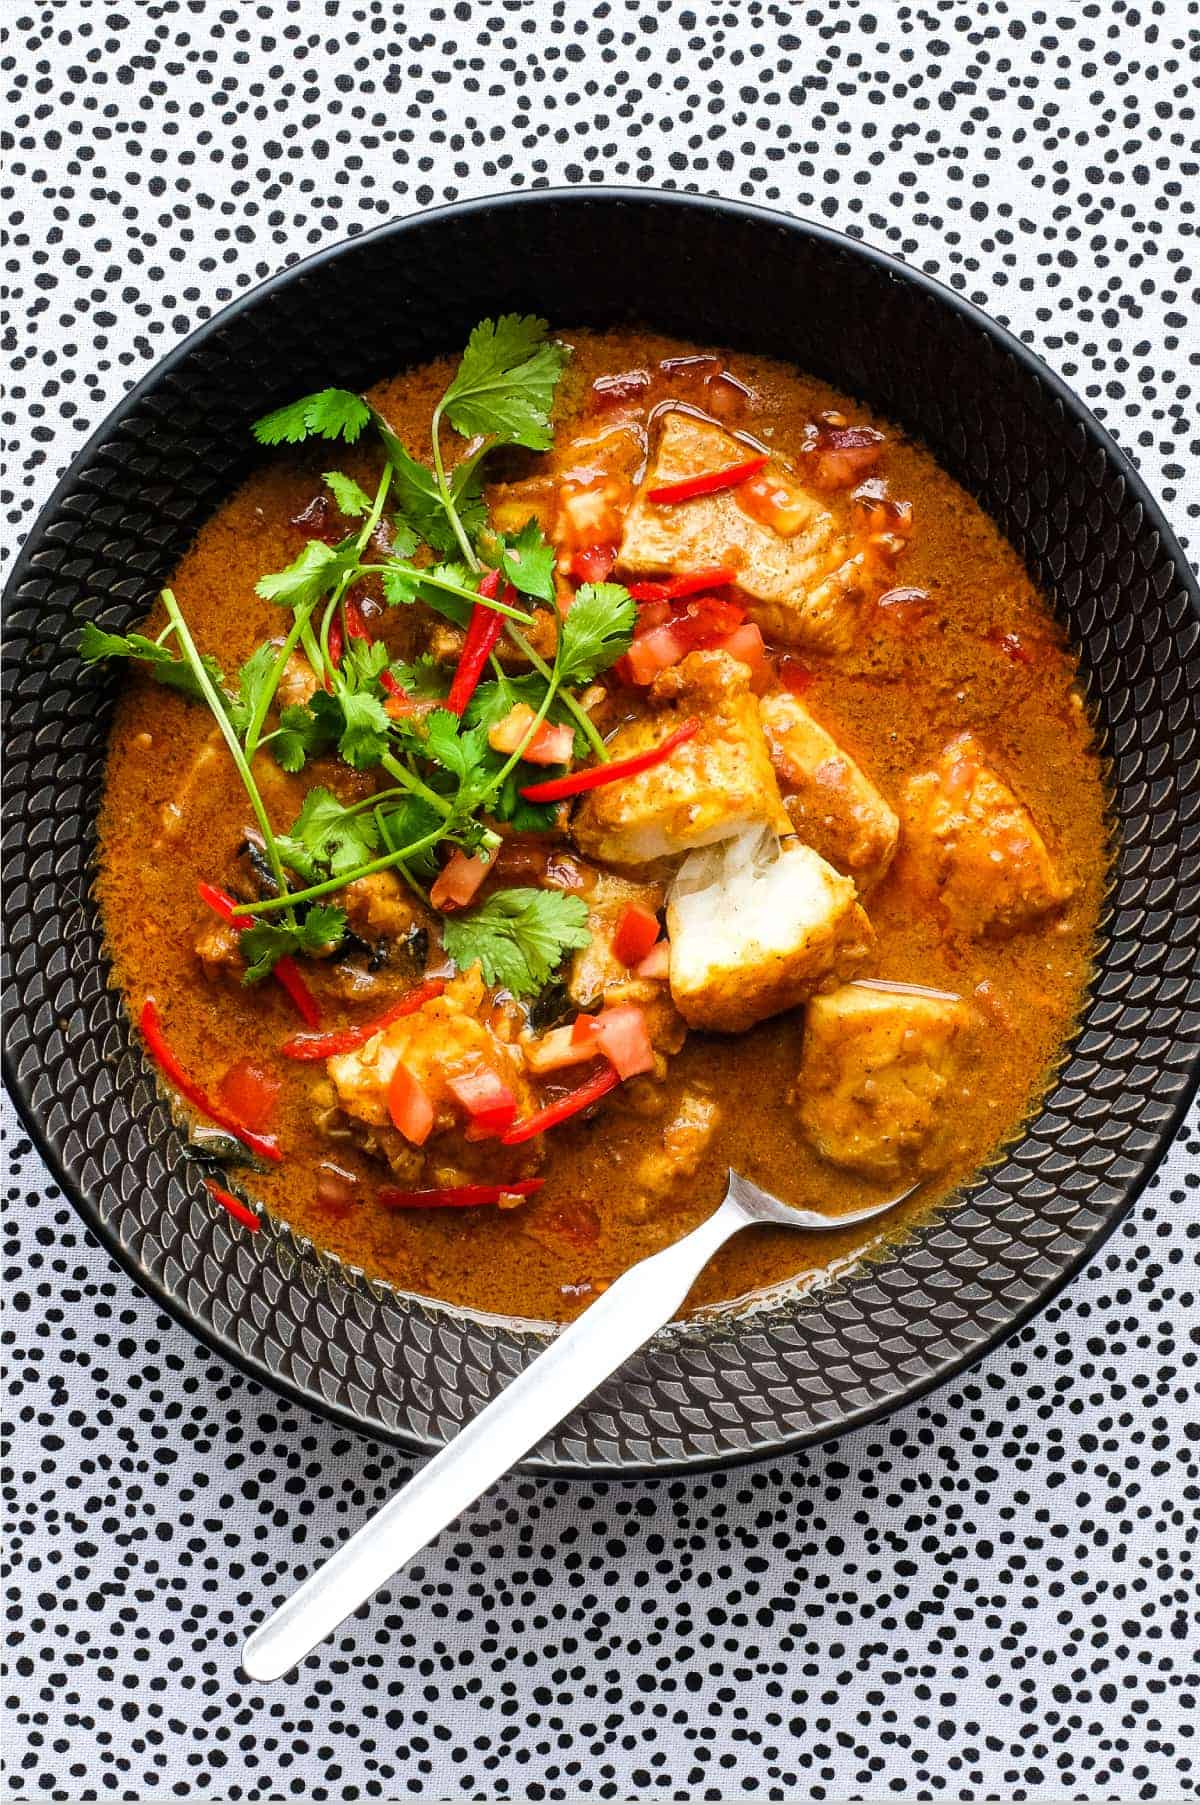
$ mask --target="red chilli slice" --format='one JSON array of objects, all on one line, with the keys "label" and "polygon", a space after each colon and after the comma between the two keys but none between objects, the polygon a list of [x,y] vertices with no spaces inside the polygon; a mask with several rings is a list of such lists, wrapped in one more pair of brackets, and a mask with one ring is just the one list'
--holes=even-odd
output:
[{"label": "red chilli slice", "polygon": [[647,491],[645,501],[655,505],[670,505],[737,487],[762,470],[770,460],[766,453],[720,470],[701,474]]},{"label": "red chilli slice", "polygon": [[261,1225],[260,1214],[234,1195],[212,1180],[205,1177],[203,1183],[213,1199],[227,1211],[229,1215],[253,1233],[259,1232]]},{"label": "red chilli slice", "polygon": [[271,1161],[280,1162],[282,1157],[276,1138],[255,1133],[209,1097],[205,1091],[185,1072],[164,1038],[156,1003],[149,998],[143,1006],[139,1020],[139,1026],[148,1051],[163,1074],[184,1099],[214,1123],[234,1135],[254,1152]]},{"label": "red chilli slice", "polygon": [[374,1035],[441,994],[445,988],[446,980],[439,978],[425,980],[379,1016],[367,1022],[322,1034],[295,1036],[283,1044],[280,1050],[286,1057],[303,1061],[317,1061],[352,1051],[365,1044]]},{"label": "red chilli slice", "polygon": [[535,1178],[504,1184],[470,1185],[440,1189],[404,1190],[385,1186],[377,1192],[377,1200],[383,1207],[401,1209],[464,1208],[493,1204],[506,1195],[528,1197],[544,1185],[545,1179]]},{"label": "red chilli slice", "polygon": [[[445,704],[450,713],[461,716],[477,687],[484,668],[503,630],[503,618],[494,610],[477,601],[473,607],[463,647]],[[487,572],[478,585],[478,594],[490,600],[495,600],[500,581],[500,571],[492,570]],[[503,600],[515,600],[515,594],[510,585],[506,585]]]},{"label": "red chilli slice", "polygon": [[520,1144],[556,1126],[598,1101],[618,1086],[622,1080],[615,1068],[610,1066],[598,1072],[595,1077],[566,1096],[538,1111],[533,1115],[516,1124],[503,1135],[502,1142],[506,1145]]},{"label": "red chilli slice", "polygon": [[[309,1028],[317,1028],[320,1023],[320,1013],[317,1003],[295,961],[290,955],[285,955],[277,961],[272,974],[289,997],[301,1018]],[[252,924],[248,917],[234,915],[235,899],[215,886],[201,880],[196,887],[201,900],[229,925],[241,934]]]},{"label": "red chilli slice", "polygon": [[737,573],[731,566],[718,566],[665,579],[635,582],[628,585],[628,593],[637,603],[668,602],[730,585],[736,581]]},{"label": "red chilli slice", "polygon": [[692,716],[664,739],[659,745],[641,753],[603,765],[591,767],[559,778],[525,787],[519,792],[523,798],[532,802],[552,802],[636,775],[661,763],[682,744],[699,732],[700,720]]}]

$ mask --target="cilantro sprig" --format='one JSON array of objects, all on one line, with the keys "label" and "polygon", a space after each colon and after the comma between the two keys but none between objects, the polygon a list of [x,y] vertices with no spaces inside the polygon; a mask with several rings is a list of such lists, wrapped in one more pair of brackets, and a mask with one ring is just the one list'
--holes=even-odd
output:
[{"label": "cilantro sprig", "polygon": [[588,945],[587,906],[581,898],[554,890],[517,888],[495,891],[484,904],[466,914],[447,918],[442,932],[446,951],[463,971],[478,961],[487,984],[503,986],[517,997],[536,994],[549,982],[566,952]]},{"label": "cilantro sprig", "polygon": [[[521,798],[521,758],[544,720],[574,725],[576,755],[609,756],[574,687],[587,684],[627,649],[637,611],[620,584],[584,585],[557,626],[555,656],[547,662],[525,638],[533,606],[555,602],[555,552],[534,518],[514,534],[487,528],[482,462],[498,446],[549,447],[554,392],[569,353],[535,316],[506,315],[477,326],[432,420],[428,464],[415,457],[371,402],[349,390],[328,388],[276,409],[253,428],[263,445],[298,444],[310,438],[353,445],[370,429],[384,453],[384,465],[373,494],[343,469],[326,470],[323,480],[348,529],[337,544],[309,539],[288,566],[260,577],[255,591],[292,618],[285,636],[258,645],[230,685],[215,660],[198,652],[172,593],[162,594],[169,623],[157,640],[86,627],[79,647],[86,659],[128,658],[143,664],[155,678],[210,707],[254,810],[278,893],[238,905],[250,981],[258,981],[284,953],[327,953],[345,934],[345,916],[327,900],[359,878],[394,869],[417,890],[436,872],[439,847],[489,855],[499,843],[495,821],[529,829],[552,827],[556,810]],[[388,707],[397,688],[416,700],[442,700],[449,690],[446,668],[427,656],[389,667],[386,647],[352,635],[347,594],[364,577],[377,577],[390,607],[421,603],[465,629],[479,605],[493,608],[531,669],[511,677],[496,660],[461,721],[444,708],[426,714]],[[445,921],[446,948],[461,966],[479,961],[489,980],[524,995],[543,987],[566,951],[587,941],[586,908],[554,891],[499,891],[477,910]],[[370,795],[346,804],[323,782],[310,787],[291,826],[277,832],[254,777],[254,757],[265,747],[290,774],[333,756],[356,771],[377,771],[385,782]],[[307,702],[279,704],[279,684],[290,659],[302,650],[319,684]],[[508,756],[492,750],[487,734],[520,700],[532,711],[522,744]],[[485,561],[505,579],[498,596],[479,595]],[[442,441],[446,427],[469,442],[458,461],[448,461]]]}]

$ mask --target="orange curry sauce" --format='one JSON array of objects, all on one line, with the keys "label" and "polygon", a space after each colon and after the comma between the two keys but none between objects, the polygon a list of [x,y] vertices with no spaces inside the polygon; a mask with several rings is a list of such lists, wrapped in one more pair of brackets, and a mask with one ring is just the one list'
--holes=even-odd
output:
[{"label": "orange curry sauce", "polygon": [[[838,1213],[887,1194],[889,1185],[824,1162],[798,1128],[795,1086],[805,1011],[789,1010],[740,1035],[691,1033],[661,1082],[635,1081],[545,1138],[544,1189],[516,1207],[410,1213],[379,1207],[374,1194],[392,1176],[347,1138],[328,1138],[330,1093],[324,1067],[280,1059],[279,1044],[301,1027],[281,988],[206,977],[193,948],[212,920],[196,897],[198,880],[237,887],[236,851],[250,817],[244,792],[207,711],[131,669],[117,710],[102,806],[99,892],[116,981],[134,1014],[152,996],[182,1065],[214,1095],[231,1068],[246,1059],[280,1084],[270,1123],[286,1157],[268,1172],[230,1173],[237,1186],[331,1253],[397,1286],[480,1309],[543,1319],[570,1316],[630,1264],[684,1234],[717,1205],[731,1165],[778,1195]],[[864,606],[851,649],[826,656],[767,645],[807,705],[896,809],[908,779],[935,766],[948,742],[969,729],[1037,822],[1072,896],[1063,911],[1007,938],[956,936],[902,855],[865,902],[877,943],[866,975],[949,990],[972,1004],[974,1035],[950,1163],[888,1222],[892,1236],[992,1157],[1042,1095],[1078,1012],[1089,973],[1107,866],[1105,806],[1099,763],[1070,651],[1017,556],[983,512],[922,448],[851,400],[779,363],[633,333],[580,333],[554,409],[560,440],[591,415],[635,419],[653,440],[664,402],[682,401],[799,465],[816,421],[829,410],[887,435],[876,472],[890,496],[911,504],[911,536],[896,560],[890,596]],[[321,491],[321,471],[336,463],[373,489],[381,464],[369,433],[354,447],[321,445],[274,453],[203,528],[171,579],[197,644],[232,672],[260,640],[286,631],[287,615],[253,593],[257,577],[290,563],[314,528],[292,524]],[[726,1301],[786,1281],[812,1284],[881,1243],[875,1228],[804,1237],[767,1229],[741,1235],[708,1266],[692,1302]],[[372,987],[313,960],[303,965],[327,1026],[370,1018],[421,974],[399,956]],[[454,367],[448,360],[382,383],[371,397],[417,456],[427,457],[429,416]],[[683,1172],[672,1172],[663,1137],[686,1092],[716,1101],[716,1132]],[[488,500],[505,505],[513,482],[552,493],[565,468],[557,453],[503,453]],[[373,630],[399,658],[419,651],[422,609],[386,608],[367,580],[359,593]],[[256,768],[275,825],[288,825],[312,782],[330,782],[328,766],[287,777],[262,753]],[[342,795],[367,794],[375,778],[341,771]],[[846,487],[823,497],[836,510],[862,509]]]}]

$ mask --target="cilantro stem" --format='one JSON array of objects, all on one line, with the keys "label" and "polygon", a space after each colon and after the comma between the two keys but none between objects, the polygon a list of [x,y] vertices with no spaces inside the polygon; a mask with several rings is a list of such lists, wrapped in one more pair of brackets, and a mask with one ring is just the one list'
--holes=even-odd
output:
[{"label": "cilantro stem", "polygon": [[542,725],[558,690],[557,671],[553,671],[541,702],[523,738],[495,778],[490,783],[480,801],[484,801],[502,789],[504,783],[521,759]]},{"label": "cilantro stem", "polygon": [[[431,907],[430,897],[424,888],[415,879],[406,862],[402,858],[397,867],[404,881],[425,906]],[[374,818],[381,843],[390,850],[393,849],[387,822],[381,810],[377,808],[374,811]]]},{"label": "cilantro stem", "polygon": [[236,904],[232,912],[238,916],[257,916],[269,913],[283,906],[307,903],[333,893],[362,878],[399,865],[445,837],[444,830],[439,827],[420,839],[348,872],[292,893],[288,897],[266,898],[254,903]]},{"label": "cilantro stem", "polygon": [[448,821],[454,813],[454,805],[427,785],[392,754],[385,752],[379,762],[397,782],[412,794],[419,796]]},{"label": "cilantro stem", "polygon": [[436,481],[442,506],[465,558],[469,568],[476,572],[480,571],[480,563],[461,522],[446,476],[440,444],[440,431],[445,396],[434,410],[431,425],[432,447]]},{"label": "cilantro stem", "polygon": [[[476,591],[438,576],[434,572],[413,567],[413,574],[422,584],[462,599],[471,603],[478,603],[507,619],[525,626],[533,626],[535,617],[527,612],[516,609],[498,599],[489,598],[481,595]],[[383,565],[361,565],[356,568],[355,575],[386,573],[390,566]]]},{"label": "cilantro stem", "polygon": [[[603,763],[610,762],[610,755],[597,729],[570,689],[564,687],[560,692],[561,700],[579,725],[599,761]],[[525,656],[548,684],[554,682],[554,672],[529,643],[513,626],[509,625],[506,630],[510,639]]]},{"label": "cilantro stem", "polygon": [[358,562],[379,522],[394,473],[390,459],[385,464],[372,506],[360,529],[355,542],[355,563],[343,573],[336,585],[322,621],[320,637],[321,652],[327,669],[337,678],[328,655],[328,640],[331,623],[335,612],[342,603],[348,588],[357,578],[363,568]]},{"label": "cilantro stem", "polygon": [[296,611],[292,626],[272,667],[269,678],[257,703],[245,733],[245,749],[247,758],[252,759],[260,744],[266,743],[260,736],[267,713],[274,698],[285,667],[294,650],[309,619],[314,604],[309,604]]},{"label": "cilantro stem", "polygon": [[312,629],[310,617],[306,617],[301,632],[301,641],[310,665],[320,687],[326,687],[325,677],[330,674],[330,668]]},{"label": "cilantro stem", "polygon": [[292,920],[293,898],[288,894],[287,882],[271,824],[245,753],[191,637],[188,627],[172,591],[164,588],[160,599],[174,627],[177,641],[194,674],[197,683],[220,729],[247,793],[263,836],[265,848],[280,895],[272,901],[272,906],[285,908]]}]

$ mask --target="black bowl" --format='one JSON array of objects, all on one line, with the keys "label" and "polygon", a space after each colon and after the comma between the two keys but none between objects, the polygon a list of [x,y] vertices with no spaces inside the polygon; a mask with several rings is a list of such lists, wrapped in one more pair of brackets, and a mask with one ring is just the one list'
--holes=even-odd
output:
[{"label": "black bowl", "polygon": [[558,323],[643,321],[670,333],[783,357],[876,405],[915,433],[994,516],[1052,602],[1074,641],[1109,757],[1119,841],[1102,958],[1075,1046],[1037,1119],[1001,1163],[887,1257],[808,1297],[668,1329],[599,1392],[527,1464],[536,1470],[633,1472],[712,1464],[799,1446],[868,1421],[968,1365],[1054,1293],[1118,1223],[1160,1158],[1194,1088],[1200,1059],[1188,997],[1199,933],[1198,590],[1167,524],[1130,464],[1079,401],[1022,345],[956,296],[887,257],[822,228],[742,206],[643,191],[569,190],[462,204],[383,228],[304,262],[240,300],[192,336],[126,398],[81,452],[40,517],[9,584],[6,1077],[35,1141],[84,1218],[139,1283],[209,1344],[270,1385],[352,1426],[404,1444],[430,1446],[450,1436],[543,1344],[545,1326],[472,1314],[391,1290],[339,1267],[274,1223],[251,1238],[211,1205],[112,989],[90,880],[112,681],[83,668],[70,649],[85,617],[121,629],[140,615],[199,526],[254,461],[249,422],[273,405],[328,383],[355,387],[459,345],[480,314],[537,310]]}]

